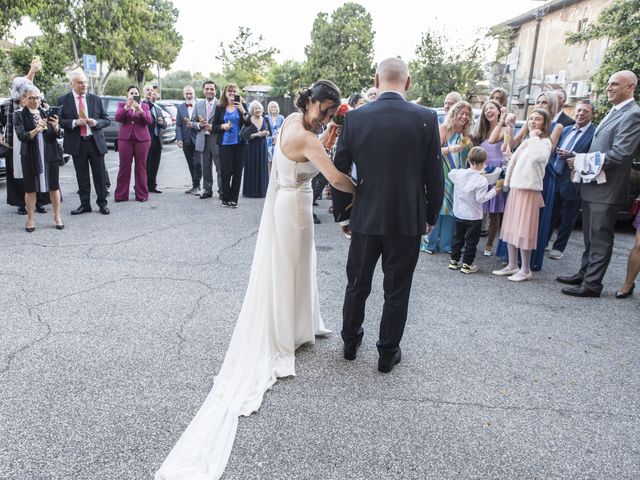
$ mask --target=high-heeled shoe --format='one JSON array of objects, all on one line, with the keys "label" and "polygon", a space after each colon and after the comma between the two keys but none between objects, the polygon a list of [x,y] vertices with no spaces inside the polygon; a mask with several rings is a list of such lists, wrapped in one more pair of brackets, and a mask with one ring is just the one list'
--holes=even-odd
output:
[{"label": "high-heeled shoe", "polygon": [[26,232],[30,233],[34,232],[35,228],[35,226],[33,227],[25,227]]},{"label": "high-heeled shoe", "polygon": [[55,228],[59,230],[62,230],[66,227],[65,226],[62,222],[61,224],[57,224],[56,223]]},{"label": "high-heeled shoe", "polygon": [[615,294],[615,298],[620,299],[626,298],[632,296],[635,287],[635,283],[633,283],[631,288],[626,292],[618,291]]}]

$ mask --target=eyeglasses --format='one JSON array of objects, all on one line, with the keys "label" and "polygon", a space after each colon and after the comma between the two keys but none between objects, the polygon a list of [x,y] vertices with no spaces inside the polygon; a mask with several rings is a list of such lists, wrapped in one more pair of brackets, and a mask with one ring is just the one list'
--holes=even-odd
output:
[{"label": "eyeglasses", "polygon": [[30,96],[26,98],[29,100],[38,100],[41,98],[39,97]]}]

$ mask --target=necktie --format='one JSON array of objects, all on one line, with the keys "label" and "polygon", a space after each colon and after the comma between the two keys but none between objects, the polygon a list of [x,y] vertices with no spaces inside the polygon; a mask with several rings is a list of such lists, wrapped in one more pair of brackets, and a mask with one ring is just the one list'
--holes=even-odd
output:
[{"label": "necktie", "polygon": [[[206,109],[206,116],[205,120],[208,122],[211,115],[211,102],[207,102]],[[206,132],[205,135],[209,135],[209,132]]]},{"label": "necktie", "polygon": [[189,108],[193,107],[192,106],[192,104],[190,103],[186,103],[186,107]]},{"label": "necktie", "polygon": [[[568,136],[574,135],[569,140],[564,150],[571,151],[571,150],[577,141],[581,133],[581,132],[578,128],[574,126]],[[565,160],[558,155],[556,157],[554,164],[554,169],[557,174],[561,175],[564,167]]]},{"label": "necktie", "polygon": [[[79,94],[78,98],[78,102],[79,118],[85,119],[87,118],[86,111],[83,98],[84,96]],[[87,136],[87,128],[85,125],[81,125],[80,128],[80,134],[83,138]]]}]

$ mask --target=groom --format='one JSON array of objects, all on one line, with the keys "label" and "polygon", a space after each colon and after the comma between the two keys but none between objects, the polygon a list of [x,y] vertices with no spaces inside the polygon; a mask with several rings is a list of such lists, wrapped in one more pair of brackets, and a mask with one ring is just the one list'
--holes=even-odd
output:
[{"label": "groom", "polygon": [[434,111],[406,101],[404,96],[411,82],[406,62],[397,58],[389,58],[380,63],[375,76],[375,83],[378,93],[377,100],[347,114],[337,145],[334,162],[336,167],[344,173],[349,173],[354,163],[358,172],[357,195],[352,209],[348,208],[352,197],[333,188],[332,195],[335,221],[340,222],[345,233],[350,229],[352,236],[347,265],[347,284],[343,309],[343,324],[344,358],[354,360],[364,334],[363,327],[366,300],[370,292],[372,279],[377,261],[382,255],[383,283],[385,297],[377,346],[379,354],[378,371],[388,374],[401,359],[400,342],[405,326],[413,273],[417,262],[421,236],[430,231],[437,218],[442,203],[444,183],[442,165],[439,159],[440,142],[437,116]]}]

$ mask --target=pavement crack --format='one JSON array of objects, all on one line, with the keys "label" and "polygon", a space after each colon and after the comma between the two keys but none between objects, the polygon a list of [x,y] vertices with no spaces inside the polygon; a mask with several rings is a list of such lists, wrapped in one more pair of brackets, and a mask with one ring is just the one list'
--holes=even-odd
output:
[{"label": "pavement crack", "polygon": [[461,402],[441,400],[432,398],[423,398],[418,400],[419,402],[450,406],[475,407],[489,410],[506,411],[539,412],[551,412],[560,414],[583,415],[591,415],[617,417],[626,418],[636,420],[640,417],[637,415],[621,413],[615,413],[607,411],[585,410],[562,408],[510,406],[505,406],[491,405],[478,402]]},{"label": "pavement crack", "polygon": [[[14,359],[21,353],[33,347],[37,344],[44,341],[51,335],[52,331],[50,324],[43,320],[41,316],[37,313],[35,313],[36,320],[41,325],[45,327],[45,332],[41,335],[33,340],[10,352],[4,357],[5,364],[4,367],[0,368],[0,374],[8,372]],[[27,307],[30,317],[34,316],[31,308]]]},{"label": "pavement crack", "polygon": [[178,338],[178,354],[181,355],[182,353],[182,348],[184,344],[187,340],[184,335],[184,332],[188,324],[195,316],[200,309],[200,305],[203,299],[214,290],[209,287],[209,291],[202,294],[198,298],[194,307],[185,317],[181,323],[176,334]]},{"label": "pavement crack", "polygon": [[244,236],[239,237],[236,241],[229,245],[221,249],[216,256],[215,263],[222,263],[221,258],[224,253],[240,244],[242,242],[254,236],[258,233],[259,229],[257,229]]}]

